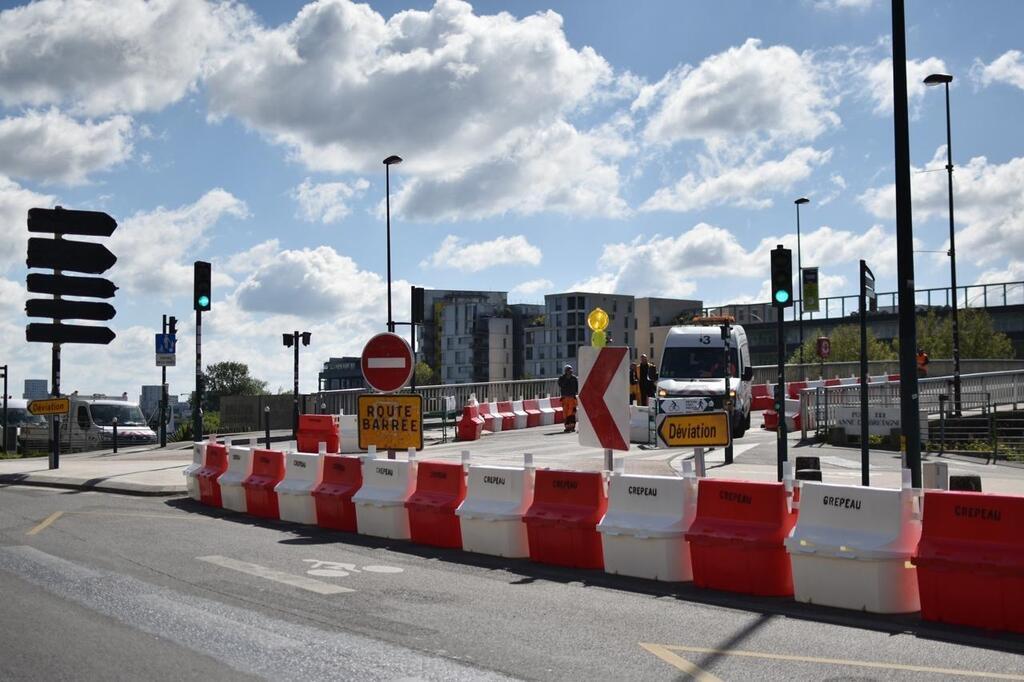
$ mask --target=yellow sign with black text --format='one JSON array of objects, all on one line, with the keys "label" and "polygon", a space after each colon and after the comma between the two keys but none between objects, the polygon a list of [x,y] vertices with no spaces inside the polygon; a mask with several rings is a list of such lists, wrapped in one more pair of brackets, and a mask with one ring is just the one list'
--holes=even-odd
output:
[{"label": "yellow sign with black text", "polygon": [[418,394],[363,394],[358,397],[358,415],[357,419],[359,448],[365,450],[372,444],[379,450],[406,450],[411,447],[419,450],[423,450],[422,417],[422,396]]},{"label": "yellow sign with black text", "polygon": [[57,415],[67,414],[70,409],[70,401],[66,398],[55,398],[51,399],[43,399],[33,400],[29,402],[27,408],[30,414],[38,416]]},{"label": "yellow sign with black text", "polygon": [[709,412],[665,415],[659,415],[657,429],[659,445],[663,447],[700,447],[727,446],[731,441],[731,433],[728,414],[722,410]]}]

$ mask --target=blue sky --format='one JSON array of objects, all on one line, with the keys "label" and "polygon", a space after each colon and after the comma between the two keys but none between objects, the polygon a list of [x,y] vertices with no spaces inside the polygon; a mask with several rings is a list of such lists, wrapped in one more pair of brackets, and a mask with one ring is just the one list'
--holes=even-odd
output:
[{"label": "blue sky", "polygon": [[[384,326],[384,156],[404,156],[392,175],[395,306],[406,311],[408,285],[511,290],[513,300],[540,302],[544,293],[573,289],[701,298],[709,304],[767,300],[768,250],[779,242],[795,247],[794,197],[810,197],[801,214],[804,266],[820,266],[823,295],[853,294],[857,259],[868,259],[883,291],[894,288],[895,269],[889,4],[881,0],[550,2],[251,2],[62,0],[0,5],[0,212],[5,224],[0,241],[0,352],[16,379],[49,376],[48,349],[24,343],[24,215],[29,206],[105,209],[121,223],[111,247],[121,259],[110,275],[119,286],[116,342],[107,348],[67,347],[64,388],[136,394],[141,383],[153,383],[152,336],[163,312],[181,318],[180,366],[168,372],[174,393],[191,388],[191,262],[199,257],[215,263],[214,309],[204,320],[204,361],[242,360],[275,389],[290,385],[290,352],[280,345],[280,331],[312,330],[313,346],[303,352],[303,388],[314,389],[317,365],[331,355],[357,354],[368,336]],[[1024,5],[1014,0],[975,2],[907,0],[907,41],[918,287],[944,286],[949,278],[947,248],[943,91],[919,83],[931,71],[953,73],[952,101],[959,280],[964,282],[1024,280],[1024,57],[1019,35]]]}]

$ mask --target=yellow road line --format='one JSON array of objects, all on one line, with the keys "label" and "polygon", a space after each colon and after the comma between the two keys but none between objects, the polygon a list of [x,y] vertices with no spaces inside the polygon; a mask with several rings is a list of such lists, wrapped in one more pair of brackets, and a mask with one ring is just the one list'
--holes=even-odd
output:
[{"label": "yellow road line", "polygon": [[34,536],[47,528],[60,518],[65,513],[61,511],[56,511],[49,516],[26,533],[29,536]]},{"label": "yellow road line", "polygon": [[[662,645],[665,649],[693,653],[709,654],[794,662],[812,663],[900,671],[953,675],[965,677],[1024,681],[1023,675],[920,666],[896,663],[865,661],[767,653],[729,649],[719,649],[673,645]],[[640,644],[646,648],[648,645]]]},{"label": "yellow road line", "polygon": [[670,651],[665,646],[649,643],[640,643],[640,646],[664,661],[672,665],[690,676],[699,682],[723,682],[720,678],[706,671],[687,660]]}]

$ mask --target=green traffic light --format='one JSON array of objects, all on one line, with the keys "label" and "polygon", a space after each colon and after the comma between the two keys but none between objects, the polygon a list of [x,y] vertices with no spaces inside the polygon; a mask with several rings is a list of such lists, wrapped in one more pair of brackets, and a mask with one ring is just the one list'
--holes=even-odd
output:
[{"label": "green traffic light", "polygon": [[209,306],[210,302],[210,298],[204,295],[198,298],[198,303],[201,308],[205,308]]},{"label": "green traffic light", "polygon": [[789,293],[785,290],[778,290],[775,294],[775,300],[779,303],[786,303],[789,299]]}]

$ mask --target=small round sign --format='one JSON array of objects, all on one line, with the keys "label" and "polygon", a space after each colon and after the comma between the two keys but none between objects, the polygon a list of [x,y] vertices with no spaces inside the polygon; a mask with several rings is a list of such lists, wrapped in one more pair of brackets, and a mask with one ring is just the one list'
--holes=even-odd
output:
[{"label": "small round sign", "polygon": [[402,389],[410,382],[414,369],[413,353],[407,341],[396,334],[385,332],[376,335],[369,340],[362,351],[361,367],[364,378],[370,387],[380,392],[389,393]]},{"label": "small round sign", "polygon": [[817,355],[823,360],[829,358],[831,351],[831,343],[829,337],[819,337],[817,340]]}]

